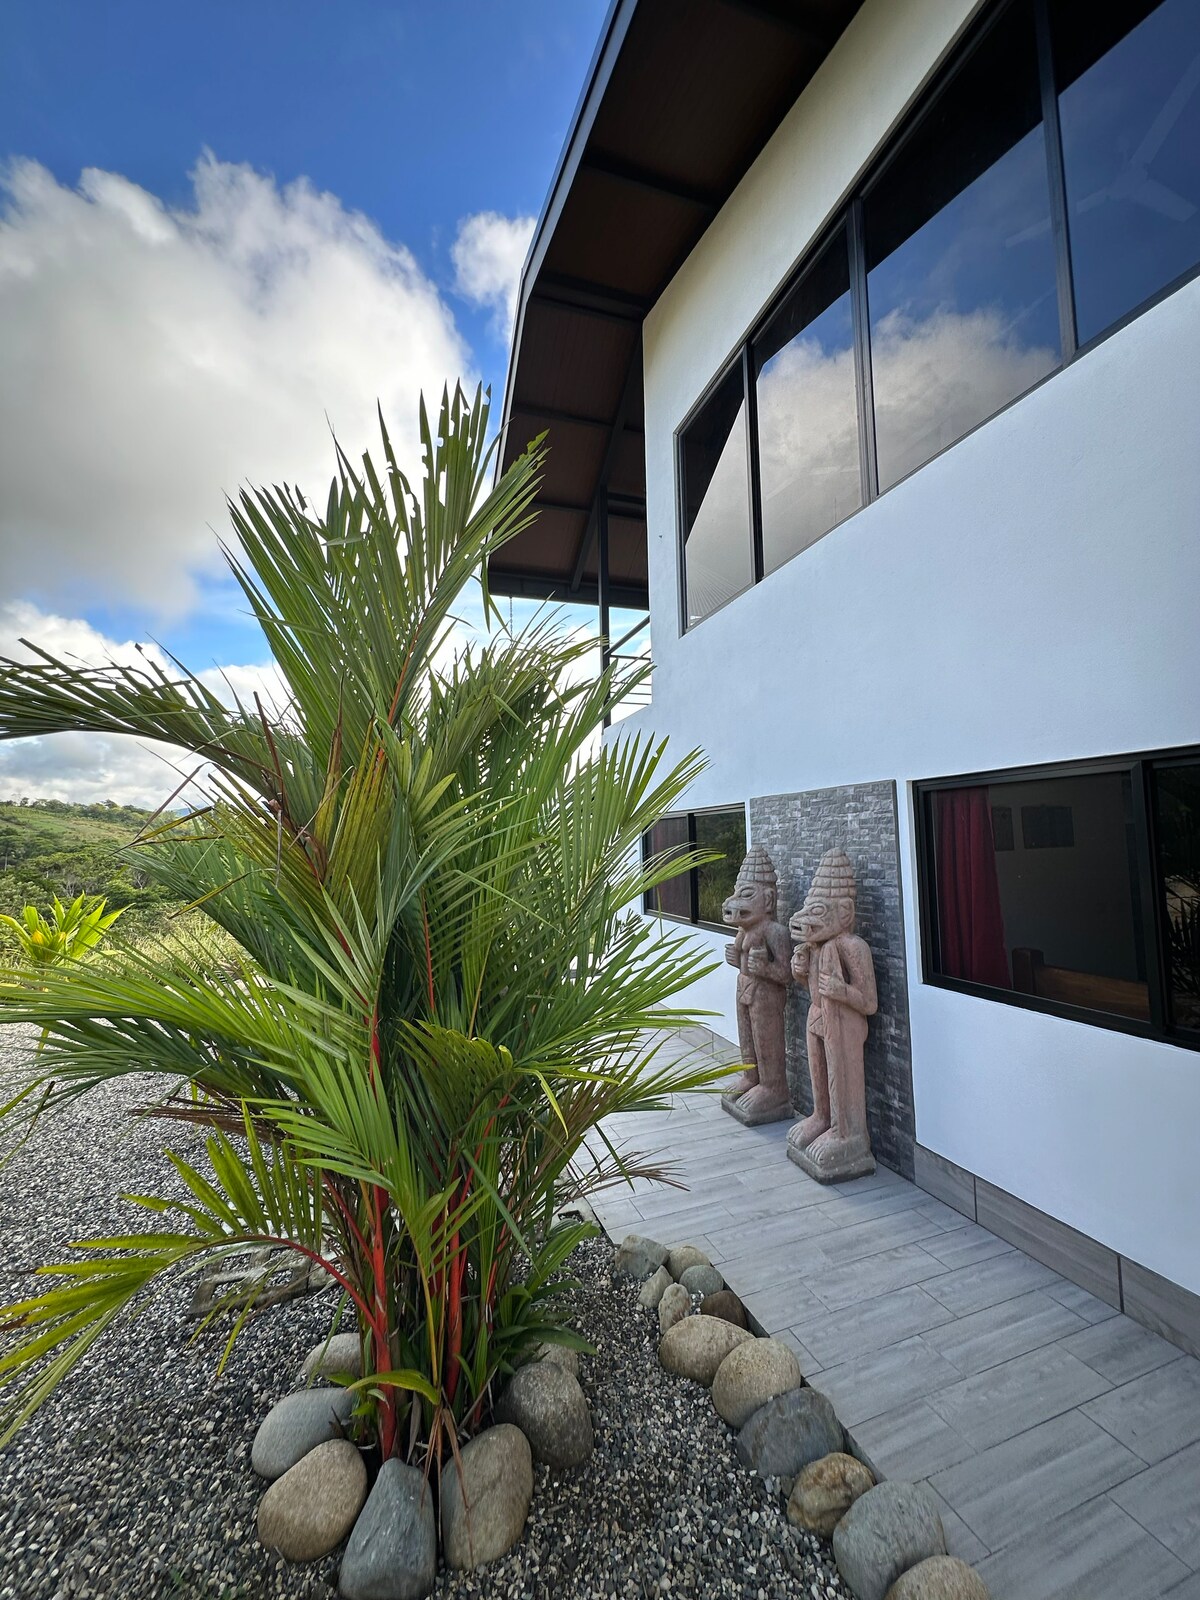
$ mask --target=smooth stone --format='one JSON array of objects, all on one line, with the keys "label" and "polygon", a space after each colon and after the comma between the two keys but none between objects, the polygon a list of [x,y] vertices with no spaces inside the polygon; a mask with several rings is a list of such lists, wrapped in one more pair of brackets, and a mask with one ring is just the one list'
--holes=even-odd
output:
[{"label": "smooth stone", "polygon": [[718,1317],[742,1328],[748,1328],[748,1320],[745,1308],[737,1295],[726,1288],[704,1297],[699,1308],[700,1314]]},{"label": "smooth stone", "polygon": [[974,1569],[960,1559],[946,1555],[932,1557],[911,1568],[897,1580],[887,1594],[886,1600],[990,1600],[989,1590]]},{"label": "smooth stone", "polygon": [[339,1593],[347,1600],[421,1600],[432,1591],[437,1575],[437,1535],[432,1490],[421,1470],[391,1458],[383,1464],[350,1537],[339,1575]]},{"label": "smooth stone", "polygon": [[830,1539],[837,1524],[852,1504],[875,1484],[874,1476],[864,1463],[839,1450],[806,1465],[797,1476],[787,1506],[788,1519],[793,1525]]},{"label": "smooth stone", "polygon": [[664,1369],[708,1386],[712,1383],[722,1362],[734,1347],[753,1339],[750,1333],[718,1318],[697,1315],[686,1317],[667,1330],[659,1345],[659,1359]]},{"label": "smooth stone", "polygon": [[697,1264],[685,1269],[679,1280],[680,1284],[688,1290],[689,1294],[694,1294],[702,1297],[719,1291],[724,1288],[724,1280],[718,1270],[710,1265]]},{"label": "smooth stone", "polygon": [[461,1450],[459,1463],[451,1457],[442,1465],[441,1498],[443,1549],[448,1566],[461,1570],[478,1567],[503,1555],[517,1542],[523,1531],[533,1493],[533,1469],[530,1445],[518,1427],[499,1423],[483,1432]]},{"label": "smooth stone", "polygon": [[804,1379],[798,1359],[790,1347],[773,1338],[751,1339],[733,1349],[721,1364],[714,1378],[712,1388],[714,1405],[721,1416],[730,1426],[740,1429],[756,1411],[776,1396],[800,1387]]},{"label": "smooth stone", "polygon": [[358,1448],[348,1440],[332,1440],[318,1445],[269,1486],[260,1504],[257,1523],[260,1542],[293,1563],[314,1561],[330,1553],[344,1539],[354,1525],[367,1494],[367,1472]]},{"label": "smooth stone", "polygon": [[642,1309],[651,1310],[657,1309],[665,1291],[675,1282],[667,1266],[658,1269],[653,1276],[644,1283],[638,1297],[638,1304]]},{"label": "smooth stone", "polygon": [[320,1445],[339,1436],[348,1425],[355,1401],[354,1393],[340,1388],[321,1388],[292,1393],[277,1402],[259,1426],[252,1445],[251,1466],[258,1475],[269,1480],[279,1478]]},{"label": "smooth stone", "polygon": [[693,1245],[684,1243],[670,1248],[666,1264],[673,1279],[678,1282],[684,1272],[694,1265],[711,1266],[712,1262],[706,1254]]},{"label": "smooth stone", "polygon": [[360,1338],[356,1331],[336,1334],[314,1347],[305,1360],[298,1376],[298,1382],[307,1384],[319,1379],[339,1375],[359,1379],[362,1375],[362,1355]]},{"label": "smooth stone", "polygon": [[668,1331],[684,1319],[689,1317],[692,1309],[691,1298],[688,1292],[682,1285],[672,1282],[664,1291],[658,1305],[658,1317],[661,1336],[665,1336]]},{"label": "smooth stone", "polygon": [[933,1556],[946,1554],[944,1530],[932,1493],[923,1486],[885,1480],[858,1498],[838,1523],[833,1534],[833,1550],[839,1572],[858,1600],[884,1600],[889,1590],[906,1571]]},{"label": "smooth stone", "polygon": [[566,1371],[573,1377],[578,1378],[580,1370],[580,1355],[577,1350],[558,1343],[543,1342],[538,1348],[533,1359],[539,1361],[548,1361]]},{"label": "smooth stone", "polygon": [[806,1387],[793,1389],[770,1400],[749,1418],[738,1435],[737,1452],[742,1462],[761,1476],[780,1478],[787,1493],[798,1473],[811,1462],[844,1449],[844,1434],[833,1407],[825,1395],[814,1389]]},{"label": "smooth stone", "polygon": [[543,1361],[519,1367],[506,1387],[495,1409],[496,1422],[516,1425],[526,1437],[536,1460],[558,1468],[577,1467],[591,1456],[593,1448],[593,1430],[587,1403],[577,1379],[563,1368],[550,1361]]},{"label": "smooth stone", "polygon": [[639,1283],[652,1276],[667,1260],[668,1252],[665,1246],[643,1236],[632,1234],[626,1237],[614,1253],[613,1272],[614,1279],[631,1278]]}]

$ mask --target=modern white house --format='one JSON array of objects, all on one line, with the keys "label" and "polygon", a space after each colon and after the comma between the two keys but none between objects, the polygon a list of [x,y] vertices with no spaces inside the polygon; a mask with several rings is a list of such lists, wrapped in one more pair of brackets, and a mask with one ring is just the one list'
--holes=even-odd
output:
[{"label": "modern white house", "polygon": [[[545,427],[552,447],[540,521],[493,562],[497,591],[597,601],[609,636],[614,608],[649,608],[653,699],[609,736],[642,730],[709,757],[690,804],[647,848],[695,837],[729,851],[723,865],[666,886],[646,913],[694,922],[719,957],[727,936],[714,924],[748,837],[773,855],[785,921],[826,848],[844,846],[859,871],[859,930],[873,946],[881,995],[867,1056],[870,1123],[878,1159],[1188,1349],[1200,1353],[1200,3],[1190,0],[614,0],[525,269],[506,402],[506,460]],[[733,1038],[733,976],[723,964],[692,998]],[[792,1087],[804,1103],[802,995],[789,1022]]]}]

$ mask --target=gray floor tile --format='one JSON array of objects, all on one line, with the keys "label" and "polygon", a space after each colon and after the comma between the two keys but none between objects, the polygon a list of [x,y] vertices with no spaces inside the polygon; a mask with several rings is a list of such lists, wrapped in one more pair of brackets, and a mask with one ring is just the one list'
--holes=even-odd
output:
[{"label": "gray floor tile", "polygon": [[974,1454],[974,1447],[939,1416],[925,1400],[917,1400],[854,1425],[850,1429],[856,1442],[880,1473],[889,1478],[916,1481]]},{"label": "gray floor tile", "polygon": [[797,1241],[789,1247],[776,1243],[764,1248],[753,1242],[753,1230],[747,1230],[747,1234],[733,1239],[723,1233],[723,1248],[711,1240],[710,1257],[716,1264],[720,1253],[722,1272],[730,1288],[743,1297],[755,1291],[769,1288],[782,1281],[806,1281],[809,1276],[827,1270],[828,1263],[815,1241]]},{"label": "gray floor tile", "polygon": [[913,1336],[879,1350],[827,1367],[822,1376],[822,1384],[844,1425],[853,1428],[866,1419],[892,1411],[904,1404],[958,1382],[958,1372],[919,1336]]},{"label": "gray floor tile", "polygon": [[1120,1385],[1179,1358],[1179,1349],[1126,1316],[1117,1315],[1063,1340],[1064,1347],[1115,1384]]},{"label": "gray floor tile", "polygon": [[963,1214],[936,1198],[927,1196],[917,1208],[921,1214],[938,1223],[944,1232],[958,1231],[965,1224]]},{"label": "gray floor tile", "polygon": [[830,1310],[836,1310],[891,1290],[922,1282],[942,1274],[948,1269],[918,1244],[909,1244],[875,1254],[854,1262],[813,1274],[808,1280],[808,1286]]},{"label": "gray floor tile", "polygon": [[920,1287],[911,1286],[871,1299],[837,1312],[832,1312],[795,1325],[796,1334],[814,1353],[826,1368],[889,1345],[950,1320],[950,1313]]},{"label": "gray floor tile", "polygon": [[1046,1292],[1080,1316],[1091,1325],[1118,1315],[1117,1309],[1079,1285],[1065,1281],[1059,1284],[1047,1286]]},{"label": "gray floor tile", "polygon": [[1086,1405],[1085,1413],[1148,1463],[1155,1464],[1200,1439],[1200,1361],[1182,1355],[1175,1361],[1117,1388]]},{"label": "gray floor tile", "polygon": [[821,1365],[814,1356],[791,1329],[781,1329],[772,1336],[790,1347],[798,1357],[803,1375],[807,1379],[811,1379],[822,1372]]},{"label": "gray floor tile", "polygon": [[1157,1600],[1188,1575],[1186,1567],[1108,1498],[1102,1496],[1042,1527],[979,1564],[978,1571],[994,1600]]},{"label": "gray floor tile", "polygon": [[972,1223],[966,1223],[941,1235],[933,1236],[924,1241],[922,1246],[951,1270],[959,1269],[996,1256],[1012,1253],[1013,1247],[996,1236]]},{"label": "gray floor tile", "polygon": [[1171,1588],[1164,1596],[1162,1600],[1200,1600],[1200,1572],[1193,1574],[1181,1584]]},{"label": "gray floor tile", "polygon": [[942,1232],[938,1223],[921,1216],[919,1212],[909,1209],[873,1220],[840,1228],[822,1238],[822,1249],[833,1264],[848,1263],[908,1243],[916,1242]]},{"label": "gray floor tile", "polygon": [[1050,1346],[977,1374],[929,1397],[929,1402],[938,1413],[981,1451],[1104,1393],[1110,1387],[1100,1375],[1057,1346]]},{"label": "gray floor tile", "polygon": [[725,1249],[752,1241],[756,1249],[773,1246],[779,1249],[781,1258],[785,1260],[789,1246],[800,1240],[832,1236],[835,1230],[833,1225],[819,1214],[821,1208],[810,1207],[793,1213],[780,1214],[761,1222],[740,1222],[733,1228],[709,1228],[705,1231]]},{"label": "gray floor tile", "polygon": [[932,1484],[992,1550],[1000,1550],[1038,1525],[1062,1515],[1131,1477],[1139,1470],[1139,1459],[1079,1412],[1073,1410],[946,1469],[933,1477]]},{"label": "gray floor tile", "polygon": [[929,1489],[937,1505],[944,1531],[947,1553],[973,1566],[989,1554],[989,1548],[942,1497],[935,1490]]},{"label": "gray floor tile", "polygon": [[1131,1477],[1111,1491],[1111,1497],[1141,1525],[1192,1569],[1200,1569],[1200,1442]]},{"label": "gray floor tile", "polygon": [[936,1295],[956,1316],[963,1316],[1017,1296],[1062,1281],[1051,1270],[1016,1250],[949,1272],[937,1280]]},{"label": "gray floor tile", "polygon": [[[799,1277],[775,1282],[772,1286],[745,1293],[741,1296],[748,1310],[769,1334],[799,1325],[824,1308]],[[737,1273],[730,1267],[729,1278],[736,1291]],[[820,1361],[820,1352],[814,1351]]]},{"label": "gray floor tile", "polygon": [[1089,1331],[1076,1315],[1039,1290],[970,1314],[927,1334],[926,1342],[964,1375],[970,1375],[1059,1340],[1078,1330]]},{"label": "gray floor tile", "polygon": [[908,1186],[893,1185],[879,1190],[854,1195],[840,1195],[833,1189],[834,1199],[829,1199],[830,1189],[826,1188],[826,1198],[822,1210],[839,1226],[847,1226],[853,1223],[868,1221],[902,1211],[920,1209],[922,1201],[928,1201],[921,1191]]}]

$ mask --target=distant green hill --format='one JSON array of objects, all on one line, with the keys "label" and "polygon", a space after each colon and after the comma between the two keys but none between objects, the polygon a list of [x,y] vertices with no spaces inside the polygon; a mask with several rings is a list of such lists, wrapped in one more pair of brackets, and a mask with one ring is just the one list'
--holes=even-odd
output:
[{"label": "distant green hill", "polygon": [[55,892],[64,900],[81,893],[105,895],[109,908],[128,907],[118,926],[125,935],[133,935],[160,923],[175,904],[158,887],[148,885],[133,853],[119,854],[151,819],[152,812],[107,802],[82,806],[48,798],[16,802],[0,802],[0,911],[15,916],[27,902],[45,908]]}]

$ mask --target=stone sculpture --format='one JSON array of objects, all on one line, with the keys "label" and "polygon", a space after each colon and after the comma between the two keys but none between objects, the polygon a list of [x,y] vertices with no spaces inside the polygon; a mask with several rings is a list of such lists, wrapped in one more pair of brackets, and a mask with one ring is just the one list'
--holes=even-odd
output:
[{"label": "stone sculpture", "polygon": [[870,947],[854,933],[857,889],[853,866],[845,852],[831,849],[822,857],[803,905],[791,919],[791,935],[797,946],[790,967],[797,982],[808,987],[811,997],[805,1034],[815,1110],[788,1132],[788,1156],[807,1173],[821,1182],[843,1181],[875,1171],[866,1119],[864,1057],[868,1018],[878,1009],[877,989]]},{"label": "stone sculpture", "polygon": [[789,933],[774,917],[777,903],[777,875],[768,853],[758,846],[750,848],[737,876],[733,893],[723,904],[723,921],[738,930],[734,941],[726,946],[726,960],[738,969],[737,1002],[739,1049],[745,1069],[722,1099],[723,1108],[743,1123],[752,1126],[786,1119],[793,1115],[786,1072],[784,1014],[791,977]]}]

